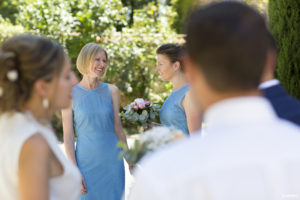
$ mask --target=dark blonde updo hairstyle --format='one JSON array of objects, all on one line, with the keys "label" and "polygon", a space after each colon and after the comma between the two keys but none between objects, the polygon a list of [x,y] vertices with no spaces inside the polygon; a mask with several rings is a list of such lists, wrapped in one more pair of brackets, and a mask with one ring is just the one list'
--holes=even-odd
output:
[{"label": "dark blonde updo hairstyle", "polygon": [[166,44],[162,45],[156,49],[156,54],[161,54],[166,56],[171,62],[172,63],[174,63],[178,61],[180,64],[180,69],[183,73],[184,69],[183,60],[184,49],[185,51],[184,46],[173,44],[169,43],[171,44]]},{"label": "dark blonde updo hairstyle", "polygon": [[34,83],[38,80],[43,80],[49,83],[55,77],[59,75],[64,65],[66,57],[63,47],[56,43],[48,39],[43,37],[26,34],[27,35],[17,35],[7,40],[1,45],[0,52],[0,113],[14,111],[21,111],[25,104],[31,97],[33,90]]}]

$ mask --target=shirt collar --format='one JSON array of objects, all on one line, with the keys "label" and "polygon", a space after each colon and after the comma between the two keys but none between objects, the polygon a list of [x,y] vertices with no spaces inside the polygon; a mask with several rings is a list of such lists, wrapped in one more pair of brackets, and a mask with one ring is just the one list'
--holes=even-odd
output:
[{"label": "shirt collar", "polygon": [[212,127],[212,126],[224,124],[225,125],[247,123],[251,121],[260,121],[273,120],[277,118],[270,103],[264,98],[262,97],[250,96],[252,97],[240,97],[227,99],[216,103],[211,106],[207,110],[204,115],[204,120],[207,127]]},{"label": "shirt collar", "polygon": [[269,80],[264,82],[259,85],[259,89],[261,90],[274,86],[279,84],[280,83],[279,80],[275,79],[271,79],[273,80]]}]

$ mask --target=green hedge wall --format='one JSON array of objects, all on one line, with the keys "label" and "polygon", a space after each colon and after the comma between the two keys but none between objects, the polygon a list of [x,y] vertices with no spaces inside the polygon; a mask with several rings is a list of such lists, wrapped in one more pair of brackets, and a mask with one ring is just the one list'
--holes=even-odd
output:
[{"label": "green hedge wall", "polygon": [[269,0],[269,15],[270,29],[276,41],[278,49],[278,55],[277,66],[275,75],[278,78],[289,93],[299,99],[300,99],[300,0]]}]

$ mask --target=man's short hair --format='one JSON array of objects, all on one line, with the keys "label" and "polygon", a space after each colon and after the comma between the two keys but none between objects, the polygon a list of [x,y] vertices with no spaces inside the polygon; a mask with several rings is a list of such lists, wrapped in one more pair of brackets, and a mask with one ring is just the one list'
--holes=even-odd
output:
[{"label": "man's short hair", "polygon": [[186,43],[187,51],[192,60],[196,63],[197,67],[201,69],[208,83],[214,90],[219,91],[251,90],[256,89],[260,82],[262,73],[265,63],[266,56],[269,43],[268,32],[264,18],[255,10],[244,4],[236,2],[223,2],[221,3],[215,3],[203,8],[198,9],[193,12],[190,17],[187,24],[187,32]]}]

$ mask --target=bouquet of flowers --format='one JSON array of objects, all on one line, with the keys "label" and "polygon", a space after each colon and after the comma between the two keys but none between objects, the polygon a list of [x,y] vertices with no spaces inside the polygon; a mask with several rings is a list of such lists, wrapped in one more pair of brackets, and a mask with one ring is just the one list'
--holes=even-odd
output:
[{"label": "bouquet of flowers", "polygon": [[119,142],[118,145],[122,150],[119,156],[122,158],[124,157],[127,161],[129,165],[134,166],[142,157],[148,153],[153,151],[169,143],[178,139],[186,137],[184,136],[186,135],[179,130],[172,128],[174,127],[169,128],[161,126],[159,127],[155,127],[150,130],[147,131],[140,134],[139,133],[139,138],[135,140],[132,147],[128,149],[127,145],[122,142]]},{"label": "bouquet of flowers", "polygon": [[123,110],[120,114],[121,119],[122,119],[130,123],[135,125],[137,124],[142,126],[146,128],[154,122],[159,120],[158,119],[160,108],[161,106],[158,104],[152,103],[149,101],[145,100],[142,98],[137,98],[131,103],[122,108]]}]

